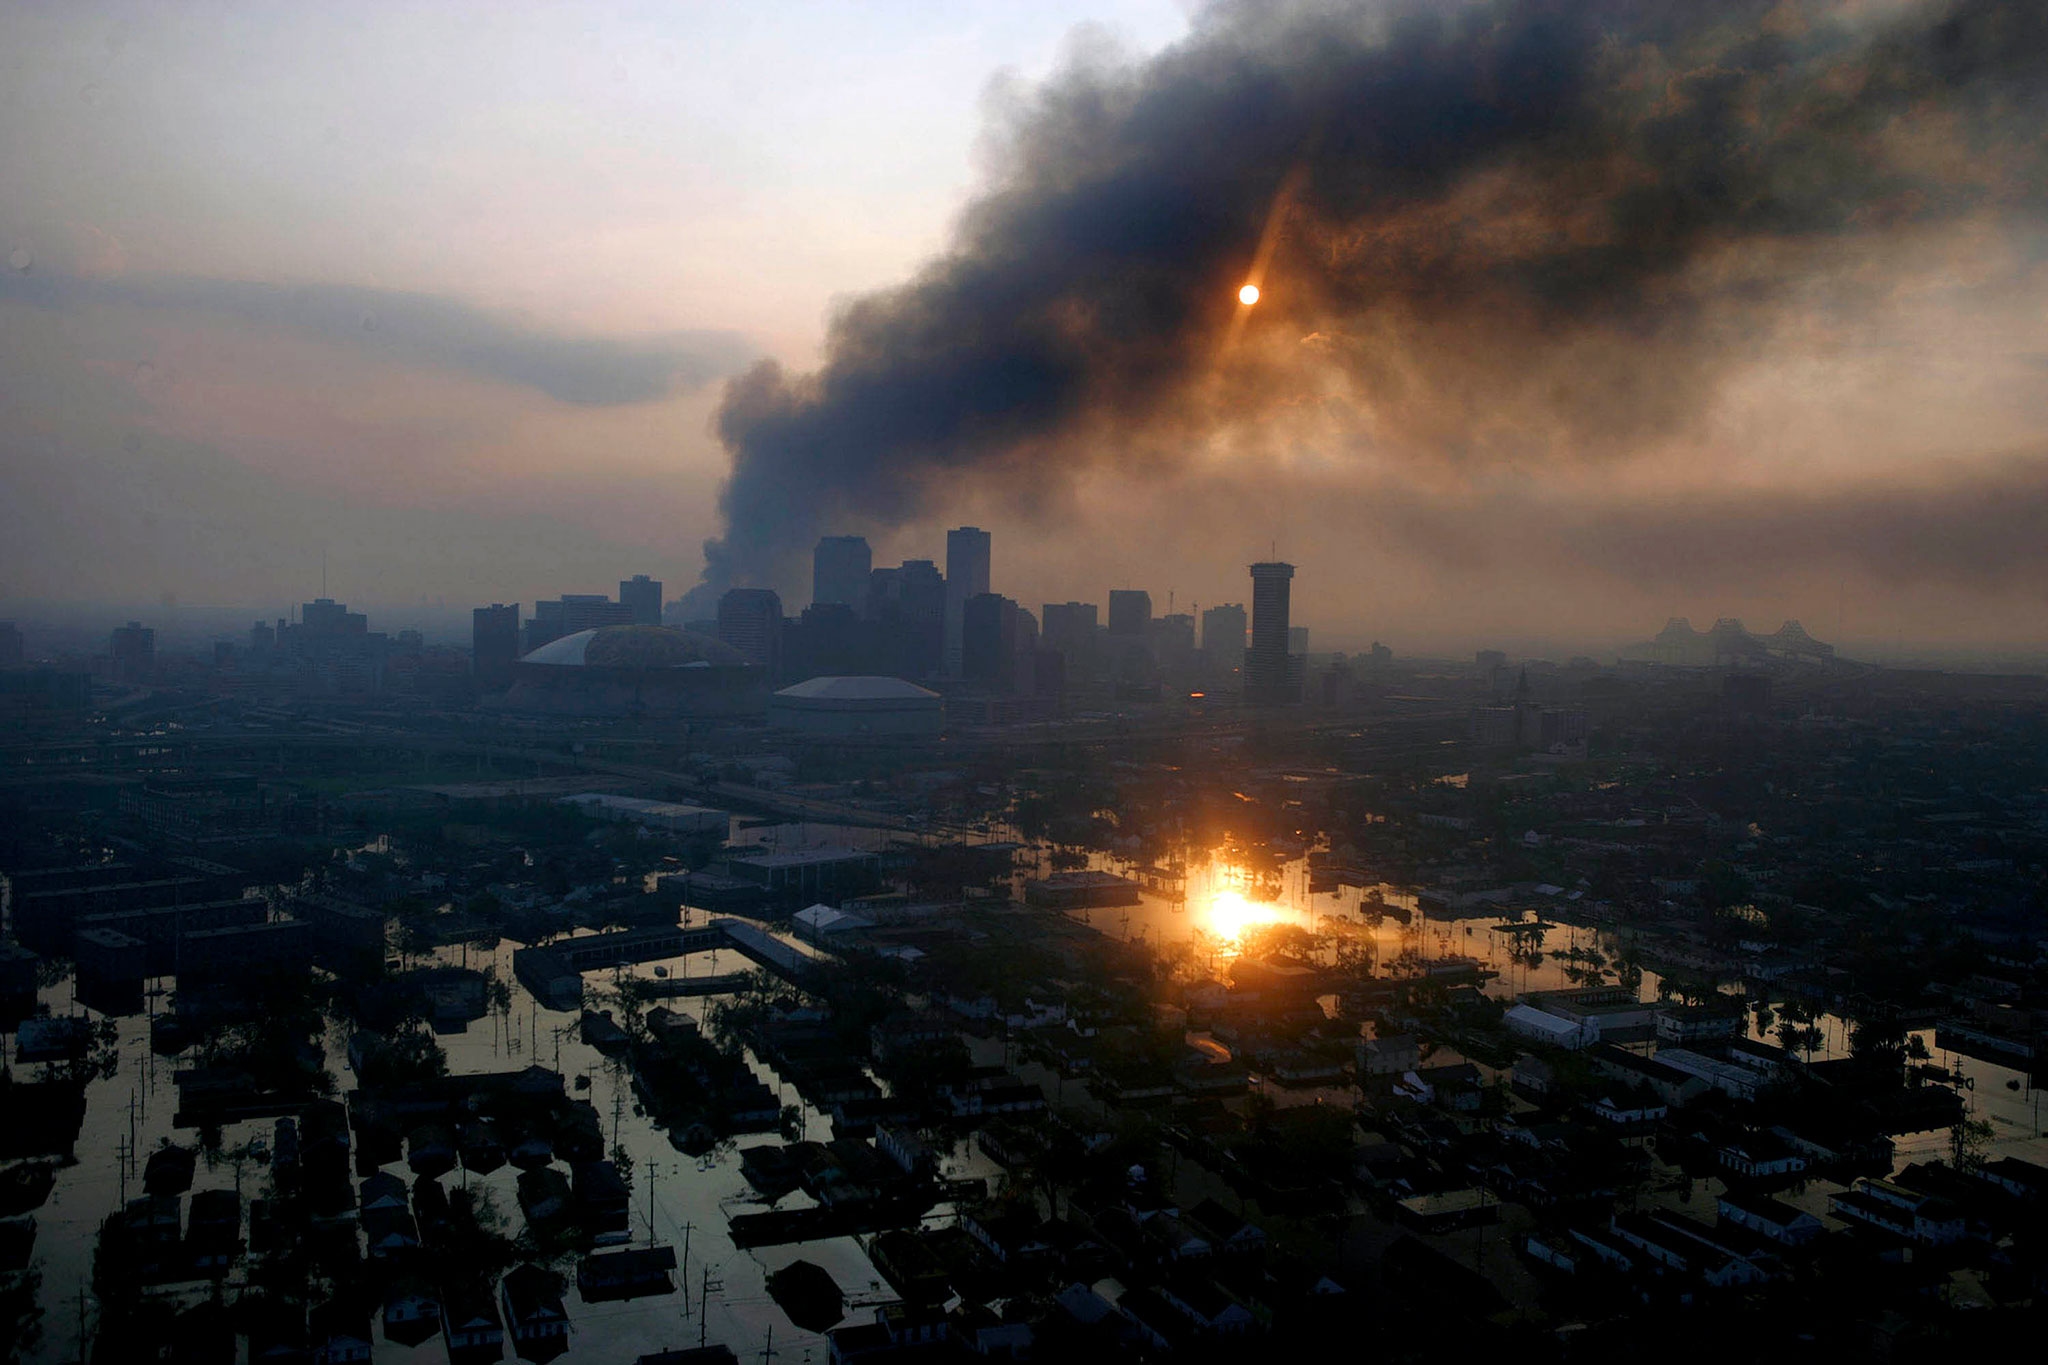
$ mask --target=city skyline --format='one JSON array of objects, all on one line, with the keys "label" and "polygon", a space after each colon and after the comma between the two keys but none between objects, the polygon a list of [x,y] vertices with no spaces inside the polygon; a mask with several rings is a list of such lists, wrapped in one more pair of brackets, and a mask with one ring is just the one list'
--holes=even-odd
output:
[{"label": "city skyline", "polygon": [[[109,3],[9,13],[5,46],[33,55],[0,154],[13,194],[0,216],[0,357],[17,379],[0,419],[12,495],[0,526],[0,612],[96,608],[124,617],[168,601],[264,612],[310,596],[324,558],[338,592],[385,615],[439,600],[445,630],[474,604],[603,587],[630,565],[687,594],[715,540],[714,574],[798,596],[817,534],[864,534],[880,562],[938,554],[933,527],[973,523],[1003,539],[1012,581],[1053,602],[1137,581],[1195,603],[1233,599],[1235,569],[1272,543],[1304,572],[1298,610],[1334,642],[1389,637],[1446,653],[1508,638],[1609,645],[1668,615],[1805,621],[1844,643],[2008,648],[2041,640],[2042,277],[2025,245],[2041,217],[2027,52],[2040,15],[2016,3],[1758,6],[1706,27],[1681,6],[1590,7],[1561,27],[1509,1],[1441,7],[1402,29],[1399,3],[1278,11],[1122,0],[1090,6],[818,9],[812,23],[590,8],[576,23],[533,7],[449,66],[451,10],[374,5],[346,26],[308,11],[198,19]],[[1017,319],[1120,316],[1079,389],[1060,334],[977,316],[985,265],[1016,259]],[[901,329],[915,316],[1009,341],[959,357],[1022,386],[991,400],[903,358],[936,353]],[[1289,128],[1340,110],[1348,141],[1239,145],[1232,127]],[[1344,189],[1386,157],[1428,172],[1370,204]],[[716,72],[772,59],[804,79],[741,92]],[[1391,254],[1378,264],[1314,252],[1368,224]],[[1164,239],[1094,204],[1150,204],[1188,229]],[[1931,65],[1934,27],[1955,8],[1959,60]],[[1621,195],[1616,159],[1632,159],[1664,201]],[[1390,71],[1410,77],[1403,109],[1365,95]],[[1482,71],[1520,72],[1522,94],[1468,84]],[[1434,117],[1473,136],[1406,145]],[[1156,175],[1207,145],[1201,180]],[[263,78],[223,62],[236,44],[264,55]],[[1577,209],[1538,192],[1577,174]],[[1529,253],[1479,269],[1483,255],[1517,239]],[[1257,305],[1236,302],[1252,269],[1265,272]],[[1673,95],[1654,109],[1626,94],[1655,84]],[[1430,302],[1465,296],[1492,321]],[[277,207],[253,218],[245,182]],[[1261,86],[1211,79],[1257,68]]]}]

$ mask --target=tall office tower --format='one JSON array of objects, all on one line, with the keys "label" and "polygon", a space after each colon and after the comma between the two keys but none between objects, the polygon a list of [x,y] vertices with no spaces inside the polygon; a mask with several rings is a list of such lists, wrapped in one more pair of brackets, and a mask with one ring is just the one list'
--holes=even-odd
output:
[{"label": "tall office tower", "polygon": [[1110,635],[1120,637],[1145,637],[1152,617],[1152,603],[1148,592],[1141,590],[1112,590],[1109,595],[1107,628]]},{"label": "tall office tower", "polygon": [[943,667],[945,624],[948,584],[936,564],[928,560],[906,560],[896,572],[897,607],[896,652],[900,662],[898,672],[907,677],[928,677],[939,673]]},{"label": "tall office tower", "polygon": [[985,592],[968,600],[963,611],[962,677],[998,692],[1015,691],[1018,655],[1023,634],[1023,614],[1012,599]]},{"label": "tall office tower", "polygon": [[633,624],[659,626],[662,620],[663,600],[663,583],[644,574],[639,574],[619,583],[618,603],[627,609]]},{"label": "tall office tower", "polygon": [[947,531],[944,630],[944,671],[947,676],[960,676],[963,614],[966,601],[991,591],[991,538],[989,533],[976,527],[966,526]]},{"label": "tall office tower", "polygon": [[1170,674],[1184,673],[1193,666],[1195,659],[1195,618],[1187,614],[1170,614],[1154,619],[1149,625],[1147,636],[1155,659],[1161,669]]},{"label": "tall office tower", "polygon": [[822,676],[874,674],[878,668],[873,661],[876,651],[869,647],[873,637],[851,605],[827,602],[811,604],[797,619],[786,623],[783,635],[783,673],[792,679],[801,680]]},{"label": "tall office tower", "polygon": [[773,671],[779,666],[783,614],[779,597],[773,590],[756,588],[737,588],[727,591],[718,601],[717,638],[742,652],[749,662]]},{"label": "tall office tower", "polygon": [[110,638],[110,652],[115,678],[124,681],[146,681],[153,672],[154,658],[154,630],[131,620],[125,626],[114,628]]},{"label": "tall office tower", "polygon": [[367,634],[367,614],[349,612],[346,605],[324,597],[302,605],[300,611],[300,630],[307,639],[318,639]]},{"label": "tall office tower", "polygon": [[872,568],[872,553],[864,536],[827,536],[820,539],[814,550],[813,605],[840,604],[853,608],[857,614],[864,610]]},{"label": "tall office tower", "polygon": [[472,674],[479,691],[494,692],[510,687],[514,667],[519,655],[520,607],[515,603],[473,608],[472,616]]},{"label": "tall office tower", "polygon": [[1246,650],[1247,616],[1243,604],[1223,604],[1202,613],[1202,637],[1201,648],[1210,669],[1222,674],[1232,673],[1242,667]]},{"label": "tall office tower", "polygon": [[1098,610],[1095,603],[1070,602],[1064,603],[1045,603],[1042,610],[1042,644],[1045,650],[1056,652],[1064,658],[1063,677],[1077,680],[1094,676],[1096,671]]},{"label": "tall office tower", "polygon": [[1244,665],[1244,691],[1247,701],[1264,704],[1280,704],[1299,700],[1298,686],[1290,696],[1289,637],[1289,607],[1294,565],[1276,562],[1261,562],[1249,566],[1253,582],[1251,641]]},{"label": "tall office tower", "polygon": [[10,621],[0,621],[0,668],[18,668],[24,665],[25,651],[23,638],[15,623]]}]

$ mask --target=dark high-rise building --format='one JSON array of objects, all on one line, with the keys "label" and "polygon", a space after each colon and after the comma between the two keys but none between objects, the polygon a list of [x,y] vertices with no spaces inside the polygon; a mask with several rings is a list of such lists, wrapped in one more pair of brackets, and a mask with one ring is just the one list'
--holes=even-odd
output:
[{"label": "dark high-rise building", "polygon": [[1011,599],[992,593],[983,593],[969,599],[963,610],[962,678],[1005,693],[1015,689],[1018,658],[1023,629],[1023,614]]},{"label": "dark high-rise building", "polygon": [[1242,667],[1246,650],[1247,616],[1243,604],[1223,604],[1203,611],[1201,648],[1210,668],[1221,674],[1232,673]]},{"label": "dark high-rise building", "polygon": [[895,568],[878,568],[871,573],[866,616],[871,624],[871,636],[883,672],[903,678],[925,678],[937,674],[942,666],[947,583],[935,564],[928,560],[910,560]]},{"label": "dark high-rise building", "polygon": [[472,675],[479,690],[495,692],[511,686],[514,665],[519,657],[519,603],[474,608],[472,614]]},{"label": "dark high-rise building", "polygon": [[870,674],[876,672],[871,632],[866,629],[852,606],[834,602],[819,602],[807,607],[796,621],[786,623],[783,635],[783,674],[799,681],[821,676]]},{"label": "dark high-rise building", "polygon": [[564,594],[560,599],[535,601],[535,614],[525,627],[522,652],[530,652],[551,641],[586,630],[635,623],[631,608],[600,594]]},{"label": "dark high-rise building", "polygon": [[22,668],[25,660],[25,650],[23,638],[15,623],[10,621],[0,621],[0,669]]},{"label": "dark high-rise building", "polygon": [[1045,603],[1041,612],[1042,642],[1045,650],[1059,653],[1064,661],[1062,678],[1080,679],[1095,676],[1098,664],[1098,610],[1095,603],[1070,602],[1064,603]]},{"label": "dark high-rise building", "polygon": [[1289,609],[1294,565],[1277,562],[1261,562],[1249,566],[1253,582],[1251,641],[1243,669],[1246,700],[1266,704],[1279,704],[1300,700],[1299,682],[1290,685],[1289,644]]},{"label": "dark high-rise building", "polygon": [[751,663],[773,671],[779,667],[783,614],[779,597],[773,590],[757,588],[735,588],[726,592],[718,601],[717,634],[721,641],[739,650]]},{"label": "dark high-rise building", "polygon": [[1148,592],[1141,590],[1112,590],[1109,595],[1107,627],[1110,635],[1120,637],[1145,637],[1152,618],[1152,603]]},{"label": "dark high-rise building", "polygon": [[1098,609],[1095,603],[1070,602],[1064,603],[1045,603],[1041,613],[1042,636],[1047,647],[1067,651],[1074,642],[1091,640],[1098,623]]},{"label": "dark high-rise building", "polygon": [[817,604],[841,604],[860,612],[865,606],[872,568],[872,553],[863,536],[842,535],[821,537],[814,550],[812,603]]},{"label": "dark high-rise building", "polygon": [[1160,668],[1168,674],[1183,674],[1193,666],[1195,653],[1195,618],[1185,613],[1157,617],[1150,623],[1147,634],[1154,658]]},{"label": "dark high-rise building", "polygon": [[121,681],[145,681],[152,675],[154,663],[154,630],[131,620],[125,625],[114,629],[109,640],[113,675]]},{"label": "dark high-rise building", "polygon": [[275,631],[275,648],[298,689],[317,694],[375,693],[382,690],[390,642],[384,633],[369,631],[367,613],[351,612],[346,605],[325,597],[300,605],[298,624],[279,623]]},{"label": "dark high-rise building", "polygon": [[663,583],[644,574],[640,574],[619,583],[618,603],[628,611],[632,624],[659,626],[662,620],[663,598]]},{"label": "dark high-rise building", "polygon": [[991,538],[989,532],[968,525],[947,532],[944,654],[945,672],[958,677],[961,665],[963,611],[967,600],[991,592]]}]

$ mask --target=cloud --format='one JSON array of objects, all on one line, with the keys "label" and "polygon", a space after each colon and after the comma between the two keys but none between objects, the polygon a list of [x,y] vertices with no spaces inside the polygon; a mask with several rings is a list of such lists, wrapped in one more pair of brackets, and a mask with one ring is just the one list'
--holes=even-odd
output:
[{"label": "cloud", "polygon": [[705,330],[630,339],[562,335],[510,320],[450,299],[421,294],[333,284],[290,285],[184,277],[90,279],[53,273],[32,266],[0,272],[0,300],[65,310],[112,306],[205,315],[240,323],[289,328],[324,343],[359,351],[393,363],[456,370],[535,390],[567,403],[596,406],[642,403],[697,389],[742,370],[755,350],[737,333]]},{"label": "cloud", "polygon": [[[1731,371],[1754,360],[1789,319],[1819,310],[1845,329],[1900,282],[1837,271],[1842,254],[1967,226],[2036,227],[2048,187],[2048,153],[2037,131],[2048,83],[2048,10],[2030,0],[1958,0],[1873,7],[1820,0],[1515,0],[1457,4],[1215,4],[1186,41],[1141,64],[1090,56],[1011,104],[991,136],[993,173],[943,254],[903,285],[852,300],[831,321],[823,367],[800,375],[765,362],[730,384],[717,425],[732,462],[721,505],[726,530],[706,545],[705,587],[788,580],[815,535],[850,523],[889,528],[991,487],[1050,508],[1103,465],[1177,471],[1214,449],[1314,448],[1322,458],[1456,470],[1625,464],[1695,429]],[[1235,288],[1249,276],[1266,286],[1257,308],[1239,312]]]}]

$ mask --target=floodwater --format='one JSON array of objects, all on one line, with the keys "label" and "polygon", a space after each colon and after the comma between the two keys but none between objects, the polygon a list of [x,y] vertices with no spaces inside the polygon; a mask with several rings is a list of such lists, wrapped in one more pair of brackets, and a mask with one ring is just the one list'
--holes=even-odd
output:
[{"label": "floodwater", "polygon": [[[793,1326],[765,1291],[764,1277],[796,1258],[809,1259],[829,1271],[848,1299],[847,1323],[866,1320],[869,1306],[895,1298],[853,1237],[739,1251],[727,1236],[727,1217],[760,1206],[739,1170],[744,1147],[782,1140],[775,1134],[746,1135],[701,1159],[683,1154],[635,1108],[627,1074],[577,1037],[575,1014],[544,1010],[516,985],[509,1019],[490,1015],[441,1040],[453,1075],[512,1070],[536,1063],[562,1071],[574,1097],[590,1099],[606,1128],[607,1142],[623,1146],[633,1159],[632,1235],[636,1246],[653,1236],[682,1254],[688,1240],[687,1291],[623,1302],[583,1303],[574,1286],[573,1262],[556,1266],[569,1280],[570,1349],[562,1360],[615,1362],[672,1347],[723,1342],[744,1358],[758,1357],[772,1335],[778,1361],[789,1363],[826,1360],[827,1341]],[[27,1359],[54,1362],[78,1359],[81,1286],[88,1334],[95,1326],[89,1287],[92,1252],[99,1224],[122,1200],[121,1157],[133,1128],[135,1149],[145,1157],[165,1140],[195,1147],[197,1130],[171,1127],[177,1097],[171,1078],[180,1062],[150,1052],[147,1016],[120,1019],[120,1069],[113,1079],[92,1082],[75,1164],[62,1168],[37,1220],[36,1264],[42,1272],[43,1342]],[[246,1199],[264,1195],[269,1167],[252,1160],[201,1160],[192,1189],[239,1188]],[[520,1228],[515,1169],[509,1164],[485,1176],[468,1176],[459,1168],[441,1179],[451,1189],[467,1180],[490,1190],[509,1232]],[[380,1319],[372,1319],[378,1365],[446,1360],[445,1340],[437,1335],[415,1348],[383,1340]],[[830,1136],[830,1122],[749,1053],[749,1064],[790,1105],[799,1107],[808,1136]],[[501,980],[512,981],[510,942],[493,949],[444,950],[446,961],[496,969]],[[222,1125],[223,1152],[272,1137],[274,1119]],[[748,967],[735,953],[661,963],[675,976]],[[945,1176],[988,1175],[994,1168],[969,1144],[945,1161]],[[328,1063],[341,1093],[352,1086],[341,1029],[329,1028]],[[666,1001],[668,1007],[699,1018],[716,997]],[[54,1014],[73,1010],[68,983],[45,995]],[[210,1288],[195,1282],[181,1299],[197,1303]],[[611,984],[606,974],[591,974],[588,982],[599,991]],[[127,1181],[127,1197],[141,1194],[139,1173]],[[707,1269],[713,1286],[706,1318],[703,1288]],[[801,1193],[785,1197],[778,1207],[803,1206]],[[403,1162],[384,1168],[412,1183]],[[572,1088],[578,1076],[590,1078],[587,1092]],[[246,1263],[238,1263],[229,1287],[240,1281]],[[635,975],[650,975],[655,963],[634,967]],[[930,1218],[949,1216],[944,1204]]]},{"label": "floodwater", "polygon": [[[726,1235],[727,1218],[756,1199],[738,1170],[743,1147],[781,1140],[770,1134],[746,1136],[700,1160],[682,1154],[635,1109],[626,1075],[577,1036],[575,1015],[540,1009],[511,976],[511,943],[492,948],[445,949],[444,960],[492,969],[515,988],[510,1017],[489,1016],[442,1040],[452,1073],[472,1074],[541,1064],[590,1081],[586,1096],[633,1163],[633,1236],[638,1245],[652,1237],[689,1254],[680,1292],[619,1303],[584,1304],[569,1278],[570,1348],[563,1360],[615,1362],[705,1338],[752,1359],[772,1343],[782,1365],[825,1360],[825,1338],[795,1328],[766,1294],[765,1275],[800,1257],[824,1266],[848,1297],[848,1321],[862,1321],[868,1306],[893,1297],[854,1238],[740,1252]],[[1193,862],[1176,889],[1144,892],[1140,905],[1075,914],[1102,932],[1216,963],[1234,954],[1249,928],[1284,923],[1368,947],[1383,970],[1400,960],[1466,955],[1494,973],[1483,985],[1494,996],[1586,984],[1628,948],[1615,932],[1548,919],[1511,926],[1499,913],[1431,918],[1397,887],[1314,889],[1304,856],[1263,863],[1225,849]],[[123,1199],[122,1152],[147,1154],[165,1140],[195,1146],[196,1131],[172,1129],[176,1061],[151,1054],[146,1016],[119,1019],[119,1070],[87,1087],[87,1113],[74,1164],[63,1168],[37,1219],[36,1264],[42,1273],[43,1341],[30,1360],[53,1362],[78,1359],[81,1315],[88,1335],[95,1326],[88,1288],[97,1226]],[[2017,1070],[1938,1049],[1930,1029],[1922,1035],[1938,1065],[1962,1073],[1970,1112],[1994,1125],[1986,1154],[2048,1161],[2040,1092]],[[896,834],[811,824],[755,827],[735,834],[744,842],[790,847],[829,842],[877,849]],[[193,1189],[240,1188],[246,1199],[264,1194],[267,1166],[225,1158],[199,1166]],[[733,952],[636,965],[631,975],[704,976],[751,966]],[[413,1348],[385,1341],[373,1319],[378,1365],[445,1360],[442,1337]],[[829,1122],[751,1055],[754,1071],[800,1112],[808,1136],[829,1134]],[[1847,1055],[1850,1024],[1836,1015],[1819,1018],[1815,1060]],[[1899,1163],[1946,1156],[1949,1134],[1940,1130],[1898,1139]],[[512,1228],[519,1226],[513,1167],[479,1178]],[[230,1152],[272,1134],[272,1119],[224,1125],[222,1150]],[[996,1169],[968,1143],[947,1158],[946,1176],[987,1176]],[[338,1028],[328,1038],[328,1064],[342,1092],[352,1085]],[[44,994],[53,1014],[73,1012],[68,983]],[[701,1020],[714,997],[664,1002]],[[1039,849],[1018,878],[1050,872],[1048,850]],[[1089,865],[1129,875],[1132,864],[1098,856]],[[1645,971],[1642,991],[1654,996],[1658,977]],[[611,980],[593,973],[588,984],[602,993]],[[130,1176],[125,1194],[140,1194],[140,1177]],[[194,1283],[186,1296],[197,1301],[208,1289]],[[386,1168],[411,1180],[402,1163]]]}]

